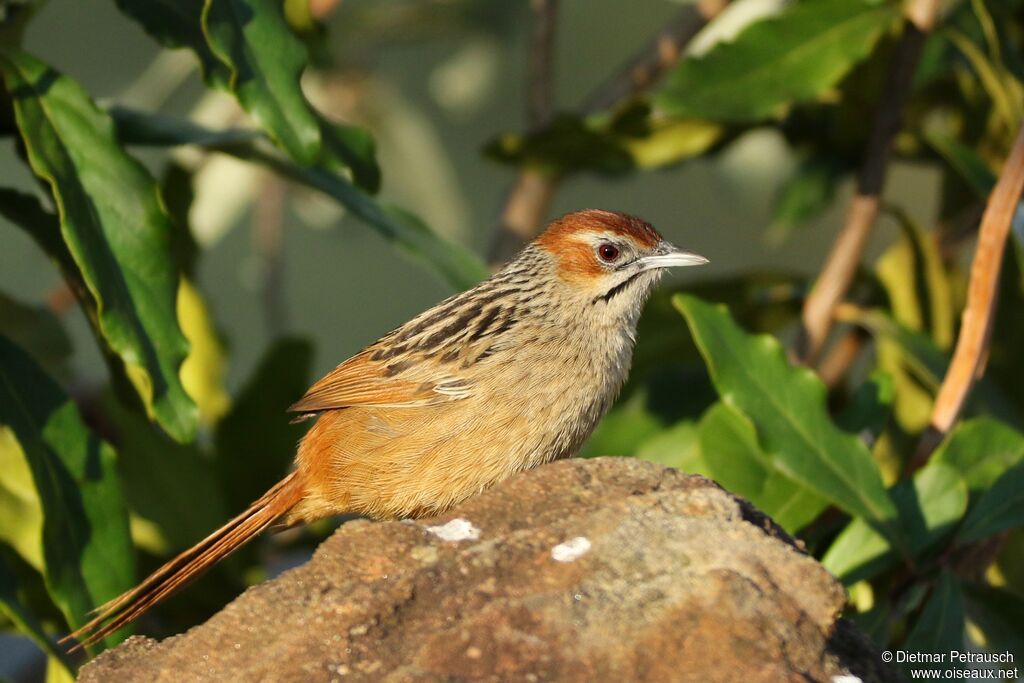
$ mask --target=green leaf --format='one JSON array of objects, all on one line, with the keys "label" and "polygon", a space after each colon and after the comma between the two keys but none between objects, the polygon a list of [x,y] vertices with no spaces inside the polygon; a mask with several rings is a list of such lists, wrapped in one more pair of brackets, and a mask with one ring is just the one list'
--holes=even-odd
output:
[{"label": "green leaf", "polygon": [[779,15],[756,22],[740,33],[734,41],[719,44],[705,55],[685,58],[670,72],[665,84],[654,96],[655,105],[669,115],[751,123],[774,115],[786,104],[814,99],[836,84],[857,63],[868,56],[877,41],[898,17],[892,4],[860,0],[814,0],[793,3]]},{"label": "green leaf", "polygon": [[199,60],[204,79],[209,83],[226,90],[232,74],[227,66],[216,57],[208,44],[202,29],[201,18],[205,2],[200,0],[114,0],[122,12],[136,21],[156,40],[162,45],[169,48],[189,48],[194,52]]},{"label": "green leaf", "polygon": [[581,450],[582,457],[611,456],[635,456],[640,445],[653,436],[660,433],[664,427],[663,421],[647,410],[646,402],[647,396],[646,391],[639,391],[618,405],[603,418]]},{"label": "green leaf", "polygon": [[[956,470],[945,463],[932,462],[918,471],[911,481],[902,481],[891,489],[891,497],[899,513],[902,536],[908,540],[910,554],[917,556],[932,548],[951,532],[967,510],[968,497],[966,485]],[[822,559],[822,564],[846,585],[874,577],[894,565],[898,558],[888,541],[862,519],[853,519],[837,537]]]},{"label": "green leaf", "polygon": [[814,519],[829,505],[827,501],[775,469],[758,444],[756,428],[747,417],[729,404],[718,402],[707,411],[701,420],[699,429],[700,449],[711,477],[727,489],[748,499],[786,530],[794,533]]},{"label": "green leaf", "polygon": [[266,131],[300,164],[311,165],[317,161],[321,144],[319,122],[307,103],[299,85],[299,79],[307,60],[306,49],[289,29],[284,19],[280,4],[270,0],[205,0],[201,19],[208,46],[214,55],[231,70],[229,85],[241,104]]},{"label": "green leaf", "polygon": [[375,159],[375,146],[371,135],[361,128],[326,121],[307,101],[300,86],[300,77],[308,61],[306,46],[292,33],[283,15],[281,3],[273,0],[191,0],[181,3],[152,0],[118,0],[119,7],[166,47],[188,47],[198,56],[207,84],[231,92],[276,144],[286,151],[290,157],[303,166],[318,166],[333,172],[349,170],[355,183],[370,192],[377,192],[380,184],[380,172]]},{"label": "green leaf", "polygon": [[699,432],[696,424],[688,420],[683,420],[663,431],[654,434],[643,440],[636,449],[635,454],[638,458],[662,464],[690,474],[710,475],[702,456],[699,441]]},{"label": "green leaf", "polygon": [[773,337],[749,335],[736,325],[725,308],[705,303],[690,295],[677,295],[672,301],[686,319],[722,400],[750,418],[756,428],[760,444],[776,469],[851,514],[866,518],[893,539],[897,539],[896,510],[885,489],[878,468],[864,444],[855,437],[840,430],[832,423],[825,406],[825,388],[813,372],[789,364],[779,343]]},{"label": "green leaf", "polygon": [[[89,430],[83,422],[76,407],[50,378],[21,350],[0,335],[0,424],[6,424],[14,431],[27,459],[44,512],[42,542],[47,587],[53,599],[73,627],[85,624],[90,610],[126,590],[133,582],[133,553],[127,514],[116,473],[116,457],[112,448]],[[115,634],[106,640],[109,645],[118,641]]]},{"label": "green leaf", "polygon": [[964,479],[971,493],[976,494],[988,490],[1003,473],[1024,460],[1024,435],[996,420],[986,417],[960,422],[942,443],[932,457],[930,461],[944,463],[956,469]]},{"label": "green leaf", "polygon": [[891,375],[883,371],[874,371],[869,378],[856,389],[841,413],[836,416],[836,423],[839,428],[858,436],[867,443],[872,443],[883,430],[891,414],[894,395],[894,383]]},{"label": "green leaf", "polygon": [[[904,651],[927,653],[948,653],[952,650],[964,651],[965,606],[959,580],[951,573],[944,570],[940,576],[917,621],[902,647]],[[907,663],[905,667],[919,669],[929,666],[918,663]],[[948,663],[930,666],[949,667]]]},{"label": "green leaf", "polygon": [[962,543],[977,541],[999,532],[1024,525],[1024,463],[1019,463],[1004,472],[980,498],[971,511],[958,533],[957,540]]},{"label": "green leaf", "polygon": [[4,615],[23,633],[27,636],[46,654],[57,661],[59,666],[69,673],[74,669],[66,654],[51,642],[41,624],[35,616],[21,600],[18,594],[18,585],[16,573],[7,563],[4,557],[0,553],[0,612]]},{"label": "green leaf", "polygon": [[26,146],[29,163],[38,177],[49,185],[58,206],[62,236],[96,304],[98,335],[122,362],[145,405],[168,433],[180,441],[191,439],[196,431],[197,409],[180,384],[178,371],[188,346],[178,326],[174,309],[179,276],[170,256],[170,223],[155,182],[145,169],[117,145],[109,117],[97,108],[77,84],[22,52],[2,57],[3,76],[13,101],[17,124]]},{"label": "green leaf", "polygon": [[217,455],[214,465],[227,501],[232,510],[242,510],[285,475],[293,459],[296,445],[308,423],[291,424],[286,409],[301,397],[309,384],[313,353],[310,343],[303,339],[284,339],[275,343],[265,354],[252,376],[236,398],[232,409],[218,425],[215,440]]},{"label": "green leaf", "polygon": [[43,511],[28,463],[18,441],[10,429],[0,426],[0,472],[4,473],[0,481],[0,519],[7,520],[0,527],[0,539],[14,549],[23,560],[38,571],[45,569],[39,541],[42,535],[43,523]]},{"label": "green leaf", "polygon": [[[123,144],[202,144],[208,148],[245,160],[260,163],[289,179],[320,191],[330,196],[400,249],[439,272],[448,283],[459,289],[465,289],[488,277],[489,271],[479,258],[460,245],[441,238],[416,216],[399,208],[378,201],[342,176],[321,169],[299,166],[240,131],[232,132],[230,141],[216,140],[218,134],[191,123],[119,109],[112,111]],[[197,142],[205,137],[209,142]]]}]

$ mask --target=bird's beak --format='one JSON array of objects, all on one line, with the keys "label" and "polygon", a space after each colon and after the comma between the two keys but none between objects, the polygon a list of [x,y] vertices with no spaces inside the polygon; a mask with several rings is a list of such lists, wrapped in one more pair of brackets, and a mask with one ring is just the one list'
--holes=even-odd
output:
[{"label": "bird's beak", "polygon": [[637,259],[643,271],[681,266],[690,266],[703,265],[709,263],[708,259],[697,254],[679,249],[664,241],[658,248],[655,254]]}]

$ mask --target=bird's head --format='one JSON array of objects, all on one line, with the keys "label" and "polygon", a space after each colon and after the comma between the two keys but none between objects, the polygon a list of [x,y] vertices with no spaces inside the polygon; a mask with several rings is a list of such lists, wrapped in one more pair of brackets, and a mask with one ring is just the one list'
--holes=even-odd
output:
[{"label": "bird's head", "polygon": [[568,214],[553,222],[534,243],[553,257],[559,279],[582,299],[598,308],[603,317],[613,321],[626,316],[634,322],[652,289],[666,268],[706,264],[709,260],[696,254],[679,249],[667,241],[648,223],[636,217],[622,213],[589,209]]}]

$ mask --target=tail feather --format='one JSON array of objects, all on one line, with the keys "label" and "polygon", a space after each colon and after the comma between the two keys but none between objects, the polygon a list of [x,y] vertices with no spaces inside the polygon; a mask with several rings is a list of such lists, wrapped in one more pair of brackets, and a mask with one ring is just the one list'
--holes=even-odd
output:
[{"label": "tail feather", "polygon": [[194,546],[167,562],[137,586],[94,610],[92,619],[61,640],[61,645],[76,638],[80,642],[71,648],[71,652],[96,643],[130,622],[256,536],[296,505],[303,497],[303,485],[294,471],[273,487],[246,510]]}]

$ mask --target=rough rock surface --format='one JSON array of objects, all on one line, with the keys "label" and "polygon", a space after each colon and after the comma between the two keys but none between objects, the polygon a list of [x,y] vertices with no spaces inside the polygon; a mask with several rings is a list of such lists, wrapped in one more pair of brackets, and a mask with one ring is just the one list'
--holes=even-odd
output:
[{"label": "rough rock surface", "polygon": [[202,626],[161,642],[136,636],[83,668],[80,681],[110,683],[121,681],[616,681],[828,681],[852,673],[866,681],[891,679],[873,647],[849,624],[837,620],[845,600],[841,586],[766,517],[708,480],[630,458],[562,461],[516,477],[439,518],[401,523],[348,522],[323,544],[309,563],[249,590]]}]

